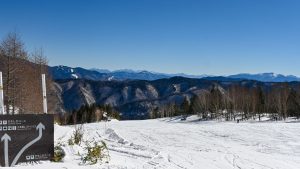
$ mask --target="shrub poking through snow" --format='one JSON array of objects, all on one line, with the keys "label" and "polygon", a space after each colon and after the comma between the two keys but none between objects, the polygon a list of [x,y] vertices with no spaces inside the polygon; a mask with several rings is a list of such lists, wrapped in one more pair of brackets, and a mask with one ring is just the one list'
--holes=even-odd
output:
[{"label": "shrub poking through snow", "polygon": [[105,158],[107,163],[108,161],[109,156],[107,147],[105,143],[106,142],[101,141],[101,144],[94,142],[92,146],[88,143],[86,143],[86,148],[87,152],[86,155],[83,156],[82,161],[84,164],[93,165],[100,162],[104,162]]},{"label": "shrub poking through snow", "polygon": [[[65,153],[62,148],[63,147],[67,148],[66,150],[72,149],[71,153],[68,150],[67,154],[70,155],[77,157],[81,160],[80,164],[83,165],[90,165],[108,163],[110,159],[109,152],[106,143],[94,137],[85,138],[84,135],[83,125],[79,126],[75,126],[75,129],[71,135],[70,138],[66,140],[68,142],[60,142],[61,138],[59,139],[55,148],[55,153],[54,157],[52,161],[55,162],[62,162],[65,155]],[[68,146],[72,146],[73,147],[68,147]]]},{"label": "shrub poking through snow", "polygon": [[78,127],[75,127],[75,129],[72,136],[68,141],[68,145],[72,146],[73,145],[80,145],[82,141],[83,137],[83,129],[82,125]]},{"label": "shrub poking through snow", "polygon": [[62,148],[61,146],[55,146],[54,149],[54,156],[52,160],[54,162],[62,162],[64,157],[65,157],[65,152]]},{"label": "shrub poking through snow", "polygon": [[72,137],[68,139],[68,144],[69,146],[73,146],[74,144],[73,137]]}]

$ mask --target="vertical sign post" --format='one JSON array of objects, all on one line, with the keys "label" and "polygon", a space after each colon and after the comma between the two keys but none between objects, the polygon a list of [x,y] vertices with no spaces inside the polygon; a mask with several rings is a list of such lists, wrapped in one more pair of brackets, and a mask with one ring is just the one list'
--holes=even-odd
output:
[{"label": "vertical sign post", "polygon": [[3,83],[2,72],[0,72],[0,114],[4,114],[3,115],[5,114],[4,107],[4,100],[3,87]]},{"label": "vertical sign post", "polygon": [[42,74],[42,89],[43,93],[42,91],[43,95],[43,110],[46,115],[47,113],[47,103],[46,88],[46,79],[45,74]]}]

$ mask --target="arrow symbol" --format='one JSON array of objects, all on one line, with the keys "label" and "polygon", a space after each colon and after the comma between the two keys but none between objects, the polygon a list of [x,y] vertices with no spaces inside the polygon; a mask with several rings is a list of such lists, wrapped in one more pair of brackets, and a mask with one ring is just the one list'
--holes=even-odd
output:
[{"label": "arrow symbol", "polygon": [[4,140],[4,151],[5,163],[5,167],[9,167],[8,151],[8,142],[11,141],[11,137],[7,134],[6,133],[2,136],[1,141],[2,143]]},{"label": "arrow symbol", "polygon": [[24,152],[27,149],[42,138],[43,130],[45,130],[45,126],[41,123],[39,123],[36,128],[37,131],[38,129],[39,133],[38,137],[33,140],[24,146],[17,155],[14,159],[11,165],[11,166],[15,166],[20,157]]},{"label": "arrow symbol", "polygon": [[39,123],[36,128],[36,130],[39,130],[39,138],[38,136],[39,139],[37,140],[40,140],[42,136],[42,131],[45,130],[45,126],[41,123]]}]

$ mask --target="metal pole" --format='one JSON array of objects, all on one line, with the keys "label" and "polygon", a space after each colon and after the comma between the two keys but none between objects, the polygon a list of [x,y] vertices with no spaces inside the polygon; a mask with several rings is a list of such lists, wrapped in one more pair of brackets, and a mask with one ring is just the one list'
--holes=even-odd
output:
[{"label": "metal pole", "polygon": [[46,88],[46,79],[45,74],[42,74],[42,83],[43,97],[43,110],[46,115],[47,113],[47,103]]},{"label": "metal pole", "polygon": [[4,108],[4,100],[3,87],[3,83],[2,72],[0,72],[0,113],[2,114],[6,114]]}]

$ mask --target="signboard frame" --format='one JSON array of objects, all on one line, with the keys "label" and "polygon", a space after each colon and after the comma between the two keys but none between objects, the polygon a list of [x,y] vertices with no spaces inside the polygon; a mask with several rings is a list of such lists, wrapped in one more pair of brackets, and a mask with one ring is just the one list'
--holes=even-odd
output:
[{"label": "signboard frame", "polygon": [[17,115],[0,115],[0,155],[0,166],[6,167],[13,166],[19,163],[25,162],[29,162],[45,160],[51,160],[54,155],[54,114],[19,114]]}]

